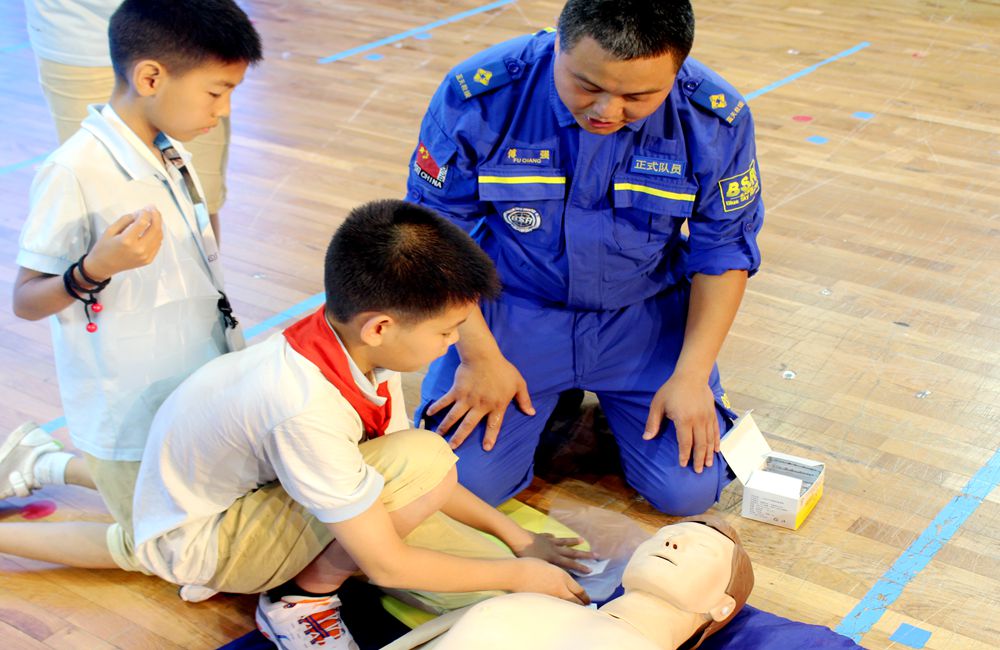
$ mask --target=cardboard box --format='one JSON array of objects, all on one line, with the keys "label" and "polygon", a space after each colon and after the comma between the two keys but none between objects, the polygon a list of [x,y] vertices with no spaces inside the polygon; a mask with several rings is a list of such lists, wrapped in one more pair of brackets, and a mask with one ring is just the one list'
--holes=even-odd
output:
[{"label": "cardboard box", "polygon": [[822,496],[825,473],[824,463],[772,451],[749,411],[736,421],[733,428],[721,442],[721,452],[743,486],[742,515],[747,518],[797,530]]}]

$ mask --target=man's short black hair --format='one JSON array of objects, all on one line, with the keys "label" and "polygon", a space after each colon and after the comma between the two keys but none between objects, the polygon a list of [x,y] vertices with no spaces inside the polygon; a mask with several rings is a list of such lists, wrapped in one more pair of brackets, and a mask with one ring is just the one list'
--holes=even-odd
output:
[{"label": "man's short black hair", "polygon": [[499,282],[492,261],[466,233],[429,209],[400,200],[377,200],[355,208],[333,236],[325,258],[326,311],[337,321],[346,322],[361,313],[370,311],[385,312],[406,323],[434,317],[449,307],[496,297],[499,291]]},{"label": "man's short black hair", "polygon": [[132,65],[141,60],[150,59],[161,63],[170,74],[181,75],[209,61],[228,63],[245,62],[252,65],[263,59],[260,37],[247,15],[233,0],[124,0],[111,17],[108,31],[111,60],[117,77],[128,80]]},{"label": "man's short black hair", "polygon": [[562,51],[569,52],[584,36],[590,36],[608,53],[621,60],[628,60],[657,57],[669,53],[674,57],[678,66],[687,58],[693,44],[695,19],[689,0],[568,0],[561,13],[558,23],[559,44]]}]

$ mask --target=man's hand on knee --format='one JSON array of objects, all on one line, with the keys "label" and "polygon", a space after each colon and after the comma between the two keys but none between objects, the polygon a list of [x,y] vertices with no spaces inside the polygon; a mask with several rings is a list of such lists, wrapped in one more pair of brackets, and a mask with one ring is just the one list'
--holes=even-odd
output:
[{"label": "man's hand on knee", "polygon": [[679,466],[685,467],[691,459],[695,473],[701,473],[705,467],[712,467],[714,460],[714,454],[720,450],[720,434],[713,393],[707,383],[696,378],[689,378],[675,374],[657,391],[651,403],[643,438],[648,441],[659,435],[665,417],[674,422],[677,437]]},{"label": "man's hand on knee", "polygon": [[437,433],[446,434],[455,424],[460,422],[450,442],[452,449],[458,449],[485,416],[486,424],[482,448],[487,451],[492,449],[499,434],[506,410],[512,399],[526,415],[534,415],[535,411],[531,401],[526,382],[518,369],[501,355],[497,355],[469,361],[463,360],[456,370],[454,382],[450,390],[428,408],[426,414],[431,417],[451,404],[450,409],[437,429]]}]

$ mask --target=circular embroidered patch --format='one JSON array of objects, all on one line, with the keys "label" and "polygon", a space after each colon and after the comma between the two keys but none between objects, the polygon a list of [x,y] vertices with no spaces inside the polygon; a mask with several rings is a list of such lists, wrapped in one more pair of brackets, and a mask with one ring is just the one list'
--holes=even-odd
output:
[{"label": "circular embroidered patch", "polygon": [[533,208],[521,207],[516,207],[505,211],[503,214],[504,221],[517,231],[523,233],[527,233],[535,230],[541,226],[541,218],[539,212]]}]

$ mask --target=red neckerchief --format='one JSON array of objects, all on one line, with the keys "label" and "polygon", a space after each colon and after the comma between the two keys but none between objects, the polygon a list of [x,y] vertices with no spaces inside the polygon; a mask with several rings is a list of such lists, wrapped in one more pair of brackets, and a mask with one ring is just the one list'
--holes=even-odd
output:
[{"label": "red neckerchief", "polygon": [[391,399],[387,381],[378,385],[377,394],[386,400],[380,407],[368,399],[354,380],[346,353],[325,317],[323,308],[285,329],[283,333],[290,346],[315,365],[329,382],[334,385],[360,416],[368,439],[384,435],[391,418]]}]

